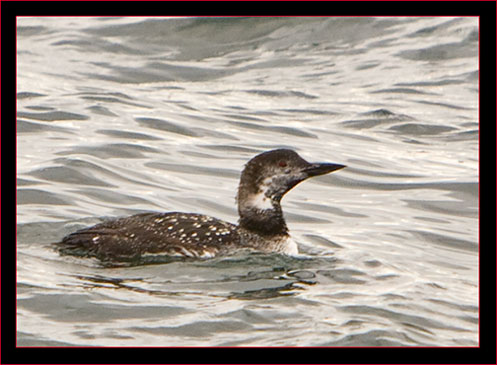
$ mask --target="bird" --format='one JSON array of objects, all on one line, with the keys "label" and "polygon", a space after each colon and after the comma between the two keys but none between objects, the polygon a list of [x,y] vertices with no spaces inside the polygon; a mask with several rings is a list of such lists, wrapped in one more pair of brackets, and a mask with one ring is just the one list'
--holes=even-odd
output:
[{"label": "bird", "polygon": [[292,239],[282,211],[281,200],[285,194],[301,182],[309,178],[330,173],[346,167],[345,165],[330,163],[311,163],[302,158],[298,153],[290,149],[275,149],[258,154],[247,162],[241,174],[236,198],[239,216],[238,224],[230,223],[207,215],[181,212],[147,212],[126,217],[110,219],[90,227],[81,229],[66,236],[56,244],[60,253],[88,257],[95,257],[104,261],[126,261],[139,259],[151,255],[161,255],[200,259],[207,259],[223,255],[227,255],[243,250],[291,255],[298,255],[297,243]]}]

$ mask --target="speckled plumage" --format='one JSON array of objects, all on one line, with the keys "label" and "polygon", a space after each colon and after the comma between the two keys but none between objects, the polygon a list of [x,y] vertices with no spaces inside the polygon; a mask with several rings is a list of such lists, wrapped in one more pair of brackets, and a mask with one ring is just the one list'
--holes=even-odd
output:
[{"label": "speckled plumage", "polygon": [[64,237],[58,245],[62,253],[96,257],[105,260],[127,260],[155,254],[199,258],[209,258],[234,252],[240,249],[247,249],[267,252],[298,253],[296,245],[290,238],[281,208],[280,201],[284,194],[300,182],[312,176],[325,174],[344,167],[336,164],[310,164],[293,151],[284,149],[265,152],[258,155],[248,162],[242,173],[237,198],[240,218],[238,226],[206,215],[179,212],[159,213],[143,213],[128,217],[109,220],[91,227],[74,232]]}]

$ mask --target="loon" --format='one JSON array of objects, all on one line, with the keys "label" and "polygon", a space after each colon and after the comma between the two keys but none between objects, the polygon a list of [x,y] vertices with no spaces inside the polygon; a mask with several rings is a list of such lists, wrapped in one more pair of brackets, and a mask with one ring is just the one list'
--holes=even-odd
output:
[{"label": "loon", "polygon": [[292,150],[286,149],[277,149],[258,154],[246,164],[241,174],[237,197],[239,220],[237,225],[205,215],[179,212],[155,213],[142,213],[123,218],[112,219],[90,227],[79,230],[66,236],[57,244],[61,253],[115,261],[135,259],[148,255],[161,255],[200,258],[210,258],[221,255],[226,255],[244,249],[268,253],[275,252],[290,255],[298,255],[297,245],[291,238],[285,221],[280,203],[283,196],[296,185],[310,177],[327,174],[345,167],[344,165],[329,163],[309,163]]}]

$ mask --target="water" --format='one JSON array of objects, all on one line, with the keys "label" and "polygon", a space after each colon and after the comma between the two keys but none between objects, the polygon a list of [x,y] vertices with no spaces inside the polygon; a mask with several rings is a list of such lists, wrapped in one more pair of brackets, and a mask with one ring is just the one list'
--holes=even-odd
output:
[{"label": "water", "polygon": [[[19,346],[478,346],[478,18],[90,18],[18,18],[17,220],[18,224],[17,342]],[[283,207],[292,235],[300,246],[301,257],[253,254],[198,261],[174,262],[151,265],[107,267],[95,260],[57,255],[50,245],[67,234],[105,219],[145,211],[179,211],[204,213],[236,223],[235,192],[243,164],[259,152],[280,147],[293,148],[309,161],[347,164],[347,169],[302,183],[283,198]]]}]

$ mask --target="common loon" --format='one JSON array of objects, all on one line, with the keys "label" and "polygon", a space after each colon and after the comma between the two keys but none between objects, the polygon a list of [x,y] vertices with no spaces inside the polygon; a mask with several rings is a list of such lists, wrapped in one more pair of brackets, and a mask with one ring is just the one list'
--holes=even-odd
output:
[{"label": "common loon", "polygon": [[296,185],[310,177],[326,174],[344,168],[344,165],[328,163],[309,163],[292,150],[286,149],[276,149],[259,154],[248,162],[242,172],[237,197],[239,219],[238,226],[206,215],[177,212],[136,214],[128,217],[109,220],[91,227],[79,230],[66,236],[57,244],[61,253],[96,257],[102,260],[128,260],[156,254],[201,258],[210,258],[235,252],[241,249],[246,249],[265,252],[277,252],[292,255],[298,254],[297,245],[290,237],[280,203],[283,196]]}]

